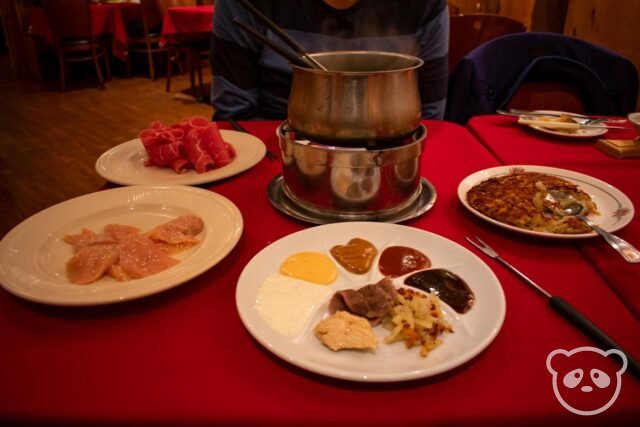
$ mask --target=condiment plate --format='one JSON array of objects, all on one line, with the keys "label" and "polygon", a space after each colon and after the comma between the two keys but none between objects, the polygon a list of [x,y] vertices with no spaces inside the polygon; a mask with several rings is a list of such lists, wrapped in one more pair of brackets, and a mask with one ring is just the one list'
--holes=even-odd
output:
[{"label": "condiment plate", "polygon": [[[345,222],[317,226],[287,236],[271,244],[256,255],[247,265],[240,276],[236,290],[236,304],[241,320],[249,332],[267,349],[289,363],[318,374],[346,380],[369,382],[388,382],[409,380],[433,376],[453,369],[472,359],[488,346],[498,333],[504,320],[506,305],[502,288],[496,276],[482,260],[465,248],[445,238],[423,230],[396,224],[369,222]],[[355,289],[378,281],[383,277],[378,268],[379,254],[388,246],[407,246],[420,251],[430,258],[433,268],[447,269],[465,281],[476,296],[475,305],[463,315],[443,304],[446,319],[451,323],[455,332],[442,337],[443,343],[424,358],[419,355],[419,348],[406,349],[403,343],[386,344],[381,341],[388,332],[380,326],[373,328],[379,339],[378,348],[373,351],[343,350],[336,353],[326,347],[314,336],[313,329],[320,320],[328,315],[328,300],[333,292],[349,288]],[[379,252],[369,273],[361,275],[351,273],[341,267],[336,281],[329,285],[331,292],[313,307],[300,332],[292,336],[280,333],[265,320],[256,307],[257,298],[260,287],[267,279],[278,273],[280,265],[287,257],[302,251],[318,251],[329,256],[331,247],[345,244],[355,236],[373,243]],[[394,285],[401,286],[402,278],[395,278]]]}]

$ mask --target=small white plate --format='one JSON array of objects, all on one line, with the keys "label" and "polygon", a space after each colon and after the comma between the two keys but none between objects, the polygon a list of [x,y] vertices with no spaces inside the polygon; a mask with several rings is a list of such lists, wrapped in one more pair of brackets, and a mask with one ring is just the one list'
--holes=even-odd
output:
[{"label": "small white plate", "polygon": [[563,169],[542,166],[522,165],[512,165],[486,169],[473,173],[462,180],[458,187],[458,197],[461,203],[473,214],[497,226],[524,234],[561,239],[571,239],[588,238],[598,236],[595,232],[576,234],[559,234],[529,230],[520,228],[500,222],[489,217],[474,209],[467,201],[467,192],[475,185],[489,178],[507,175],[515,169],[519,169],[529,172],[538,172],[559,177],[578,185],[580,189],[587,193],[597,205],[600,215],[589,215],[590,219],[606,231],[614,232],[626,226],[632,219],[634,215],[634,206],[630,199],[621,191],[605,182],[587,175]]},{"label": "small white plate", "polygon": [[[524,125],[542,133],[555,136],[571,139],[581,139],[594,138],[606,134],[609,129],[599,128],[580,128],[573,133],[569,133],[556,130],[537,125]],[[574,113],[552,110],[535,110],[536,113],[548,114],[552,115],[551,117],[558,115],[566,115],[581,118],[586,118],[586,116]],[[539,120],[541,116],[529,116],[523,115],[521,116],[533,120]]]},{"label": "small white plate", "polygon": [[[403,225],[369,222],[346,222],[317,226],[289,235],[271,244],[256,255],[247,265],[240,276],[236,290],[236,305],[241,319],[248,331],[267,349],[292,364],[315,373],[346,380],[369,382],[393,382],[428,377],[453,369],[472,359],[488,346],[498,333],[504,320],[506,305],[502,288],[496,276],[482,260],[465,248],[447,239],[432,233]],[[258,289],[268,276],[278,272],[280,264],[289,256],[300,251],[319,251],[328,255],[331,247],[338,244],[345,244],[353,237],[360,237],[374,244],[380,254],[385,247],[395,245],[413,247],[431,258],[433,268],[442,268],[453,272],[466,282],[477,298],[474,305],[466,314],[458,314],[443,302],[442,306],[446,318],[452,325],[455,333],[442,335],[443,344],[424,357],[419,356],[419,348],[406,349],[403,343],[385,344],[381,339],[389,333],[380,326],[373,328],[379,339],[378,349],[371,352],[345,350],[334,352],[323,345],[313,334],[313,327],[328,314],[328,299],[316,305],[301,332],[293,337],[284,336],[271,327],[258,312],[255,306]],[[376,259],[372,268],[366,275],[355,275],[339,267],[338,279],[329,286],[332,291],[359,287],[379,281],[382,277]],[[397,286],[402,284],[403,277],[392,279]]]},{"label": "small white plate", "polygon": [[95,169],[100,176],[107,180],[120,185],[168,184],[195,185],[207,183],[227,178],[240,173],[254,166],[264,157],[266,150],[264,143],[258,138],[247,133],[229,130],[220,130],[224,141],[232,145],[236,152],[236,158],[228,165],[203,173],[198,173],[192,169],[180,174],[176,173],[170,168],[162,168],[154,166],[144,166],[148,157],[146,151],[139,138],[121,144],[112,148],[101,155],[96,162]]},{"label": "small white plate", "polygon": [[[83,306],[121,302],[153,294],[179,285],[207,270],[219,262],[234,248],[242,233],[243,223],[241,213],[231,201],[211,191],[187,186],[132,186],[97,192],[63,202],[38,213],[27,219],[10,231],[0,242],[0,285],[14,295],[36,302],[54,305]],[[116,223],[135,226],[147,230],[181,215],[196,215],[202,218],[205,229],[197,236],[200,242],[191,248],[174,256],[182,261],[178,264],[157,274],[141,279],[118,282],[108,276],[88,285],[71,284],[66,278],[65,265],[73,254],[72,247],[63,240],[64,235],[79,233],[84,227],[99,233],[106,224]]]}]

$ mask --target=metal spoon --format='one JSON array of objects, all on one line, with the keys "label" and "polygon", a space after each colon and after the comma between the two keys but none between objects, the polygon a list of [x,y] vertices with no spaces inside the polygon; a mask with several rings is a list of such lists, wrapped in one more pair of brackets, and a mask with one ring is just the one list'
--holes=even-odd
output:
[{"label": "metal spoon", "polygon": [[[640,251],[623,239],[608,232],[598,226],[586,216],[581,214],[584,210],[584,205],[572,196],[561,191],[555,191],[551,190],[544,199],[553,203],[553,205],[547,207],[555,212],[565,216],[575,216],[584,222],[601,236],[629,263],[640,263]],[[559,206],[559,208],[555,208],[551,206]]]},{"label": "metal spoon", "polygon": [[557,117],[568,116],[575,122],[581,125],[596,125],[608,123],[625,123],[627,119],[612,119],[608,117],[592,118],[583,115],[572,113],[550,112],[527,110],[513,109],[507,110],[497,109],[496,113],[503,115],[520,117],[521,116],[536,116]]},{"label": "metal spoon", "polygon": [[[608,121],[609,120],[608,117],[600,117],[602,118],[592,119],[587,119],[585,123],[582,124],[594,125],[601,124],[602,124]],[[573,118],[574,121],[577,119]]]}]

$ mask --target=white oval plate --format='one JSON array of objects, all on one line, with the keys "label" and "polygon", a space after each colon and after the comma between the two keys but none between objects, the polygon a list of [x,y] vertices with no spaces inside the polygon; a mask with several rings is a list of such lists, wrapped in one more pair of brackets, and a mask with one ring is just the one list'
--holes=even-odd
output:
[{"label": "white oval plate", "polygon": [[162,168],[154,166],[144,166],[148,157],[146,151],[139,137],[112,148],[101,155],[96,162],[95,169],[100,176],[111,182],[122,185],[168,184],[191,185],[204,184],[233,176],[253,167],[264,157],[266,150],[264,143],[258,138],[247,133],[229,130],[220,130],[224,141],[232,145],[236,151],[236,158],[227,165],[201,174],[192,169],[180,174],[176,173],[170,168]]},{"label": "white oval plate", "polygon": [[458,187],[458,197],[461,203],[471,212],[477,216],[497,226],[524,234],[561,239],[575,239],[595,237],[597,233],[593,232],[577,234],[559,234],[529,230],[520,228],[494,220],[471,207],[466,198],[467,192],[475,185],[489,178],[507,175],[516,167],[528,172],[538,172],[556,176],[571,181],[588,194],[597,205],[600,215],[589,215],[590,219],[606,231],[615,232],[628,224],[634,216],[634,206],[630,199],[621,191],[605,182],[587,175],[568,170],[550,167],[527,165],[512,165],[486,169],[473,173],[462,180]]},{"label": "white oval plate", "polygon": [[[581,139],[598,137],[607,133],[609,129],[599,128],[582,128],[573,133],[567,133],[536,125],[524,125],[542,133],[555,136],[571,139]],[[537,110],[534,112],[539,113],[557,115],[561,115],[563,114],[576,117],[586,117],[586,116],[574,113],[551,110]],[[533,116],[528,116],[524,115],[523,117],[527,117],[533,120],[539,119],[539,117]]]},{"label": "white oval plate", "polygon": [[[450,370],[465,363],[486,348],[499,332],[505,316],[506,304],[502,288],[496,276],[482,260],[465,248],[441,236],[415,228],[396,224],[365,222],[348,222],[317,226],[287,236],[266,247],[249,262],[240,276],[236,290],[236,306],[242,321],[253,337],[274,354],[294,365],[315,373],[346,380],[369,382],[393,382],[428,377]],[[261,316],[255,307],[258,289],[267,277],[278,272],[280,264],[289,256],[297,252],[306,250],[319,251],[329,255],[330,248],[338,244],[346,244],[352,237],[360,237],[373,243],[380,254],[385,247],[392,245],[408,246],[420,250],[430,258],[433,268],[448,269],[463,279],[474,292],[476,299],[474,306],[465,314],[458,314],[445,304],[441,304],[447,320],[452,324],[455,333],[442,335],[443,344],[424,357],[419,356],[419,348],[406,349],[403,343],[386,344],[381,341],[388,332],[381,325],[373,328],[380,341],[374,353],[346,350],[334,352],[323,345],[313,334],[313,328],[323,317],[328,316],[328,298],[316,306],[302,331],[297,336],[287,337],[274,330]],[[375,259],[374,266],[366,275],[355,275],[339,267],[339,278],[329,286],[333,290],[361,287],[382,279]],[[398,287],[404,278],[396,278],[394,282]]]},{"label": "white oval plate", "polygon": [[[211,191],[187,186],[132,186],[97,192],[65,201],[40,212],[25,220],[9,232],[0,242],[0,285],[13,294],[31,301],[54,305],[81,306],[116,303],[146,296],[177,286],[202,273],[221,261],[235,246],[242,234],[243,224],[241,213],[231,201]],[[89,285],[72,284],[66,279],[65,265],[73,253],[71,246],[62,240],[65,235],[80,232],[83,227],[99,233],[106,224],[115,223],[137,226],[145,231],[181,215],[198,215],[204,222],[204,230],[197,236],[201,241],[193,247],[175,256],[182,261],[177,265],[154,275],[140,279],[120,283],[109,277],[104,277]]]}]

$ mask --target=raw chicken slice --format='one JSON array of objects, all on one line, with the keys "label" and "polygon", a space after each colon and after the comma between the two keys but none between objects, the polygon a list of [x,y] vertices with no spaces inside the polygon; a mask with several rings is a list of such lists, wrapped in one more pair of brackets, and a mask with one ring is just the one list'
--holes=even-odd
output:
[{"label": "raw chicken slice", "polygon": [[118,281],[126,281],[130,280],[130,278],[124,270],[119,264],[113,264],[107,269],[106,274]]},{"label": "raw chicken slice", "polygon": [[150,239],[144,236],[136,234],[130,234],[122,237],[119,241],[120,255],[119,264],[128,277],[135,279],[145,277],[162,271],[179,263],[180,261],[169,256]]},{"label": "raw chicken slice", "polygon": [[83,247],[67,262],[66,267],[67,277],[72,283],[81,284],[88,284],[97,280],[108,270],[110,266],[117,262],[119,254],[118,245],[114,244],[100,244]]},{"label": "raw chicken slice", "polygon": [[104,227],[104,234],[111,237],[115,240],[119,242],[123,237],[134,234],[139,234],[141,230],[136,227],[128,225],[113,224],[109,224]]},{"label": "raw chicken slice", "polygon": [[204,226],[202,219],[196,216],[180,216],[180,217],[158,226],[149,233],[149,238],[155,241],[165,242],[174,245],[193,244],[198,243],[199,240],[194,237],[203,230]]},{"label": "raw chicken slice", "polygon": [[[67,275],[70,282],[81,284],[93,283],[105,274],[120,282],[146,277],[178,264],[179,260],[169,256],[200,242],[194,237],[204,229],[204,222],[197,216],[181,216],[158,226],[149,233],[142,234],[140,229],[132,225],[110,224],[106,225],[101,235],[84,228],[81,233],[64,236],[64,241],[73,246],[75,254],[67,263]],[[149,234],[153,235],[155,240],[150,239]]]},{"label": "raw chicken slice", "polygon": [[86,229],[83,229],[80,234],[68,235],[64,236],[64,241],[72,245],[75,253],[79,252],[82,248],[93,245],[100,244],[112,244],[117,243],[113,237],[102,234],[96,234],[90,230]]}]

